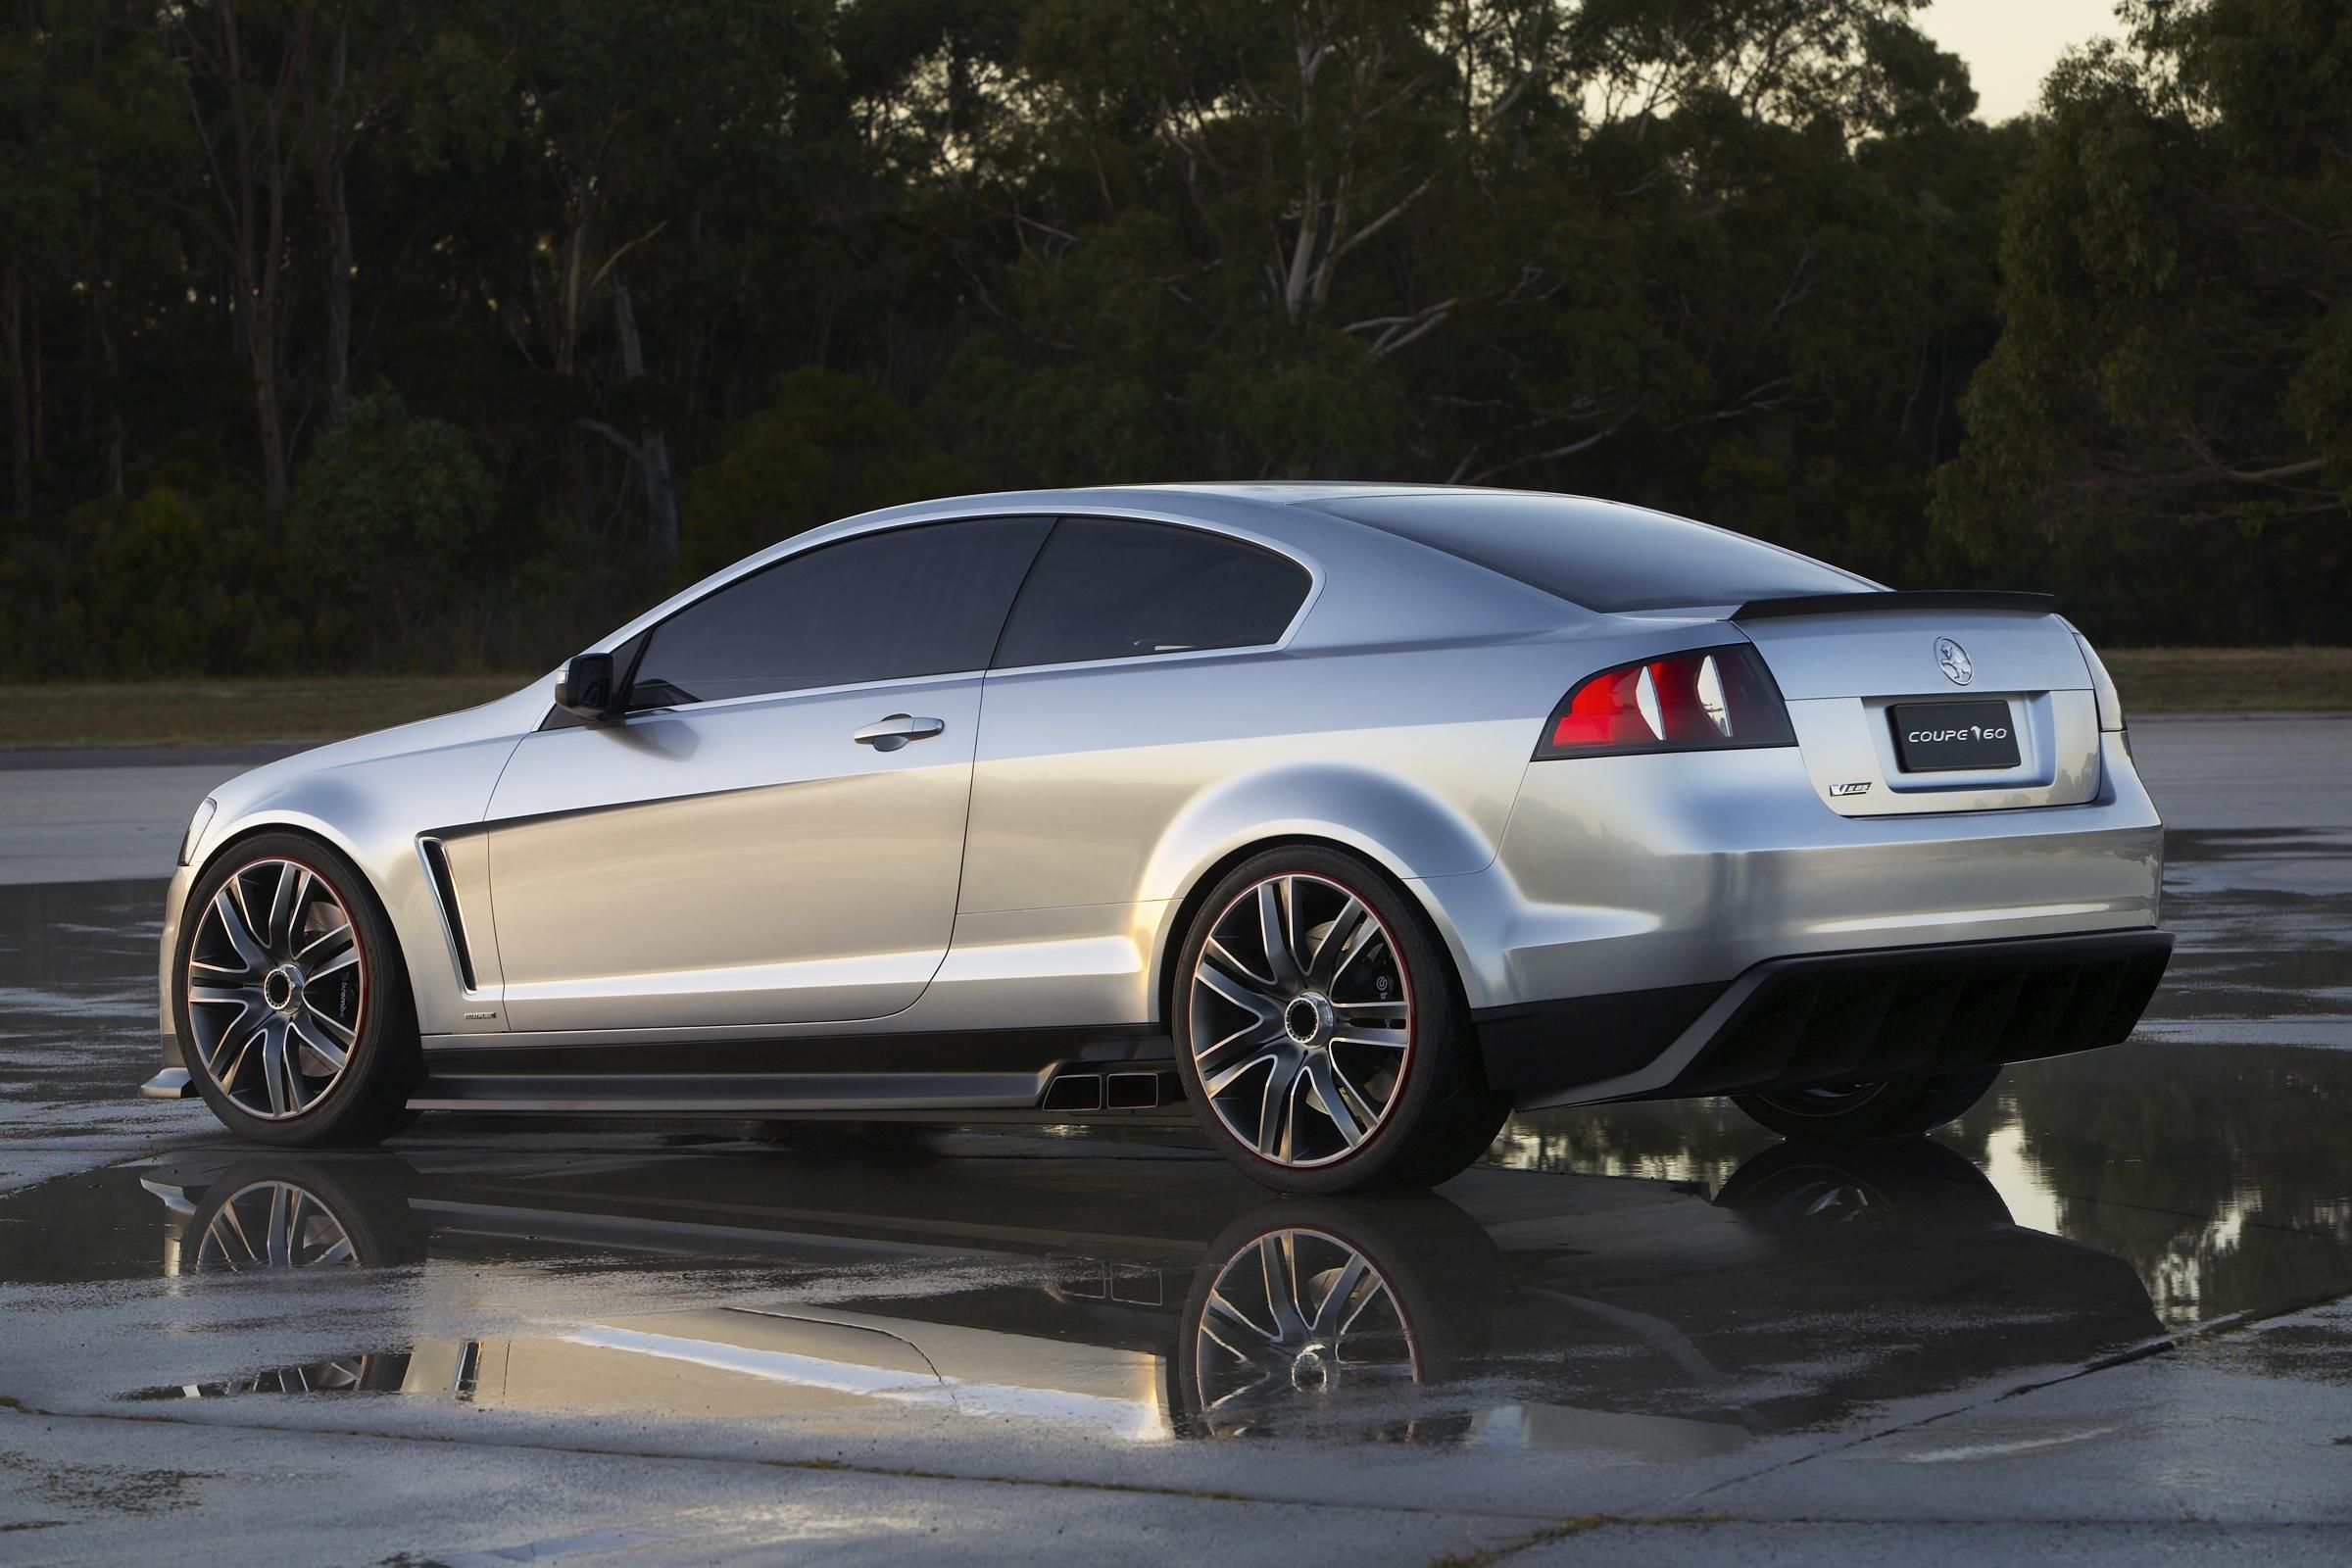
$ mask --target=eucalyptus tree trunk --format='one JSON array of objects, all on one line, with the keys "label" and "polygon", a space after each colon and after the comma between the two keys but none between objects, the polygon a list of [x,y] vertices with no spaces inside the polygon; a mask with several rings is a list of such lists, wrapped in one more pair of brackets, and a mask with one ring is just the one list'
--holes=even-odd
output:
[{"label": "eucalyptus tree trunk", "polygon": [[348,63],[348,16],[339,18],[328,67],[322,126],[316,130],[318,195],[328,242],[324,297],[327,334],[326,368],[327,413],[330,421],[340,419],[348,399],[352,326],[351,295],[354,256],[346,181],[348,144],[342,122]]},{"label": "eucalyptus tree trunk", "polygon": [[[205,226],[225,262],[231,325],[252,378],[265,499],[271,511],[283,510],[289,489],[287,443],[281,392],[283,353],[280,337],[286,255],[288,186],[300,168],[300,126],[287,123],[288,101],[308,74],[311,10],[298,9],[280,45],[277,75],[249,96],[246,48],[235,0],[217,0],[207,9],[216,35],[200,36],[196,10],[179,13],[175,25],[188,69],[180,74],[198,142],[222,209],[220,222]],[[225,134],[204,107],[198,82],[219,92],[226,121]]]},{"label": "eucalyptus tree trunk", "polygon": [[[675,481],[665,436],[656,417],[645,416],[636,451],[656,544],[663,560],[675,560],[680,545],[680,522]],[[622,384],[634,383],[644,375],[643,352],[630,290],[617,270],[612,279],[614,325],[622,362]]]},{"label": "eucalyptus tree trunk", "polygon": [[19,517],[29,515],[31,499],[31,414],[25,363],[24,320],[24,286],[21,268],[13,262],[7,268],[4,284],[0,284],[0,351],[4,351],[10,398],[10,440],[12,511]]}]

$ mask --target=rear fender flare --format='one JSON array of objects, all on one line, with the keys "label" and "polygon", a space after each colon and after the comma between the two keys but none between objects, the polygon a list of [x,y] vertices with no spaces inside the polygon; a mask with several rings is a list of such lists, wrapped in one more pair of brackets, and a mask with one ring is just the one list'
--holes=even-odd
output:
[{"label": "rear fender flare", "polygon": [[1167,972],[1199,897],[1223,869],[1256,847],[1294,841],[1321,842],[1356,853],[1384,870],[1428,910],[1460,971],[1464,961],[1452,924],[1430,903],[1424,880],[1477,873],[1494,864],[1499,848],[1456,808],[1400,781],[1370,769],[1319,762],[1283,767],[1226,780],[1196,798],[1172,819],[1147,863],[1138,902],[1160,906],[1147,992],[1156,1007],[1167,993]]}]

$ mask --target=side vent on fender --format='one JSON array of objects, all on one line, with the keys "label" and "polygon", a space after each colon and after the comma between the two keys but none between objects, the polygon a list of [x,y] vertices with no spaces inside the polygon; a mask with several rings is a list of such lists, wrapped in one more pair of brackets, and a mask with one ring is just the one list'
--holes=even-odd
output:
[{"label": "side vent on fender", "polygon": [[475,972],[444,846],[439,838],[423,837],[418,840],[419,850],[464,989],[470,993],[477,989]]}]

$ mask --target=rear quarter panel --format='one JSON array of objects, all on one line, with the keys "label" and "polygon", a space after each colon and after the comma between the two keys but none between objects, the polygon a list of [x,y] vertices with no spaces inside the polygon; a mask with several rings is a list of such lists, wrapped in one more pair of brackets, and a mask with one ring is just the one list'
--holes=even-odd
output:
[{"label": "rear quarter panel", "polygon": [[[991,674],[984,704],[956,943],[1051,940],[1103,956],[1078,961],[1094,978],[1055,975],[1046,990],[1068,993],[1069,1006],[1032,993],[1046,1022],[1141,1021],[1155,1017],[1162,974],[1190,895],[1221,864],[1253,846],[1283,839],[1325,839],[1361,853],[1428,903],[1427,884],[1493,868],[1544,718],[1580,675],[1631,654],[1722,636],[1722,626],[1600,631],[1589,623],[1538,633],[1460,641],[1190,658]],[[954,953],[941,978],[955,987],[967,965]],[[1456,944],[1453,925],[1433,907],[1442,935]]]}]

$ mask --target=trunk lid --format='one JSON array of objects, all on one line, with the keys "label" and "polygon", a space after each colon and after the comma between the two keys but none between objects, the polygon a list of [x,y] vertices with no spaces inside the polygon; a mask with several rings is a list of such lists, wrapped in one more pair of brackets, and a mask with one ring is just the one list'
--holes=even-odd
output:
[{"label": "trunk lid", "polygon": [[1809,776],[1826,806],[1848,817],[2087,804],[2100,788],[2100,737],[2089,670],[2073,631],[2042,595],[1887,593],[1757,601],[1740,607],[1729,617],[1756,647],[1781,688]]}]

